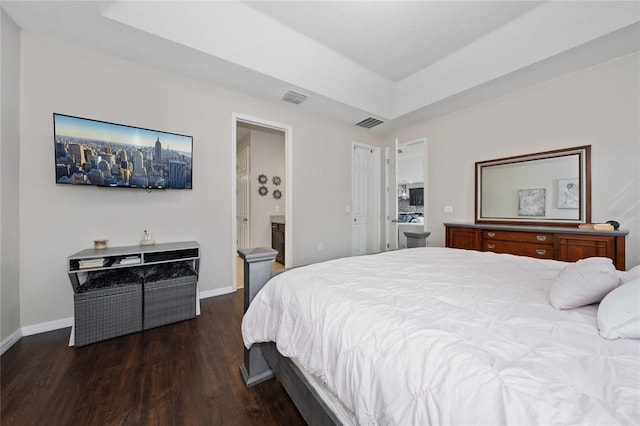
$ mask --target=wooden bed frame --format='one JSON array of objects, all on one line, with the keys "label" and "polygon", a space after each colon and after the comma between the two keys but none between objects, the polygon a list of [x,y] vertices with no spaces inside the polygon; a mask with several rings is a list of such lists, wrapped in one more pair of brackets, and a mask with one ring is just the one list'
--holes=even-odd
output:
[{"label": "wooden bed frame", "polygon": [[[308,381],[295,363],[290,359],[281,355],[278,351],[274,342],[253,344],[249,350],[244,349],[244,362],[240,367],[240,371],[247,387],[251,387],[270,379],[277,377],[304,418],[308,425],[343,425],[338,417],[324,401],[313,385]],[[276,250],[262,248],[237,250],[244,263],[244,311],[246,311],[249,305],[257,293],[272,276],[271,265],[277,254]]]}]

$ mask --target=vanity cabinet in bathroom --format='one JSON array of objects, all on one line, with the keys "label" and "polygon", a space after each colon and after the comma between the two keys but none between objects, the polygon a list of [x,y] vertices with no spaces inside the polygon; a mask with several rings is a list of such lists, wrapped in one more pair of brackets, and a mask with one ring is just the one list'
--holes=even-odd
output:
[{"label": "vanity cabinet in bathroom", "polygon": [[284,265],[285,261],[285,224],[283,223],[271,221],[272,248],[278,252],[275,260],[279,263]]}]

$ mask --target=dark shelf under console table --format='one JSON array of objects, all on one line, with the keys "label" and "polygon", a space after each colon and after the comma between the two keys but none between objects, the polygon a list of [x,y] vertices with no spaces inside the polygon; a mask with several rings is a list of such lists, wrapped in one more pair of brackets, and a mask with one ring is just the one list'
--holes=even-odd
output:
[{"label": "dark shelf under console table", "polygon": [[74,321],[69,345],[81,346],[103,340],[195,317],[199,312],[199,301],[197,289],[200,255],[200,246],[196,241],[82,250],[67,258],[67,270],[74,293]]},{"label": "dark shelf under console table", "polygon": [[625,271],[625,239],[628,234],[626,230],[611,231],[589,230],[568,227],[544,226],[531,226],[455,223],[445,223],[446,233],[446,247],[522,255],[539,258],[573,262],[583,258],[599,256],[611,258],[615,267],[619,270]]}]

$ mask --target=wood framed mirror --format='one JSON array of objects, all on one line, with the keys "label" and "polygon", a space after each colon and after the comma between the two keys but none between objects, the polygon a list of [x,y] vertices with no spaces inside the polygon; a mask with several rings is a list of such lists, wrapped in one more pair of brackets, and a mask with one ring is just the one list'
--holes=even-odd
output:
[{"label": "wood framed mirror", "polygon": [[477,162],[475,164],[476,188],[475,213],[475,223],[487,223],[542,226],[577,226],[591,221],[591,197],[590,146],[577,147]]}]

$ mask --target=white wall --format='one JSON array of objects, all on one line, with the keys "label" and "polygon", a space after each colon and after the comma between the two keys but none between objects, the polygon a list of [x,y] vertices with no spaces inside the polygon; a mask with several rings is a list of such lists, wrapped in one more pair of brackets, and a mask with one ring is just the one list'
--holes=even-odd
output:
[{"label": "white wall", "polygon": [[[271,247],[271,228],[270,215],[284,215],[286,207],[286,197],[285,184],[286,180],[285,155],[285,137],[283,132],[274,133],[255,130],[251,130],[250,139],[250,176],[249,180],[250,194],[250,246],[255,247]],[[266,175],[268,180],[265,185],[269,191],[266,196],[261,196],[258,192],[259,187],[258,178],[260,174]],[[278,201],[272,197],[274,189],[279,189],[283,195]],[[273,176],[279,176],[282,184],[275,186],[272,182]],[[276,207],[280,209],[276,213]]]},{"label": "white wall", "polygon": [[[72,291],[65,269],[66,257],[91,245],[94,238],[104,234],[112,246],[137,244],[144,229],[150,229],[156,242],[198,240],[202,247],[200,290],[212,294],[231,291],[235,255],[230,237],[236,219],[230,216],[235,194],[231,194],[231,179],[235,177],[235,164],[230,164],[235,142],[231,140],[233,112],[291,125],[293,129],[293,173],[294,191],[292,196],[294,221],[292,257],[294,265],[350,254],[351,244],[351,221],[343,206],[350,203],[350,142],[357,139],[378,146],[382,141],[364,129],[337,123],[296,111],[295,105],[266,103],[212,86],[185,79],[23,32],[21,59],[20,259],[21,327],[73,317]],[[146,192],[138,190],[55,185],[52,124],[52,112],[62,113],[194,136],[193,191],[174,190]],[[316,250],[316,239],[326,240],[323,253]]]},{"label": "white wall", "polygon": [[398,154],[397,159],[397,185],[408,184],[411,182],[418,183],[423,183],[424,179],[424,142],[419,142],[417,143],[413,143],[410,148],[404,147],[404,154]]},{"label": "white wall", "polygon": [[0,158],[0,325],[0,341],[4,343],[8,339],[16,339],[20,336],[12,336],[20,327],[20,278],[18,264],[20,246],[19,229],[19,213],[18,162],[20,151],[19,119],[20,101],[19,83],[20,79],[20,30],[5,12],[1,9],[1,49],[2,55],[0,73],[1,115],[0,125],[1,129]]},{"label": "white wall", "polygon": [[[412,140],[424,136],[428,137],[427,215],[429,219],[430,245],[444,245],[444,222],[474,222],[474,162],[537,152],[592,144],[592,222],[604,222],[612,219],[620,222],[621,227],[630,231],[626,246],[627,268],[640,264],[640,81],[640,55],[635,54],[602,64],[478,106],[399,131],[388,139]],[[454,205],[454,214],[443,214],[443,205]]]}]

